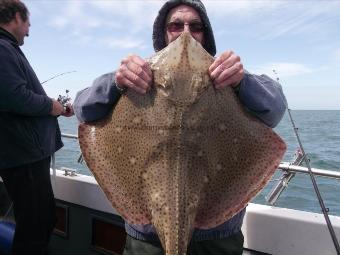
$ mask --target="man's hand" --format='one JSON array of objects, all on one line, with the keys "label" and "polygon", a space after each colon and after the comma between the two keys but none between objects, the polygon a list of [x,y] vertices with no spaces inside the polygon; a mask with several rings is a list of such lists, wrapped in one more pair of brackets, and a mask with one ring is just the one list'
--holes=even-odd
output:
[{"label": "man's hand", "polygon": [[55,116],[59,116],[61,115],[67,117],[73,116],[74,114],[73,108],[71,104],[67,104],[66,108],[58,101],[54,99],[52,99],[53,104],[52,108],[52,112],[51,110],[50,115]]},{"label": "man's hand", "polygon": [[54,116],[58,116],[63,114],[65,111],[65,110],[62,104],[58,101],[54,99],[52,99],[52,109],[50,113],[50,115]]},{"label": "man's hand", "polygon": [[115,75],[116,85],[120,88],[126,88],[131,89],[139,93],[144,94],[150,89],[152,82],[152,74],[151,69],[148,63],[137,55],[131,55],[121,61],[121,64]]},{"label": "man's hand", "polygon": [[231,51],[225,51],[222,55],[215,59],[215,60],[209,68],[209,74],[213,82],[216,89],[221,89],[227,86],[231,86],[236,87],[240,83],[244,76],[244,70],[239,56],[235,54]]},{"label": "man's hand", "polygon": [[74,115],[74,112],[73,107],[69,102],[66,106],[64,113],[60,114],[65,117],[70,117]]}]

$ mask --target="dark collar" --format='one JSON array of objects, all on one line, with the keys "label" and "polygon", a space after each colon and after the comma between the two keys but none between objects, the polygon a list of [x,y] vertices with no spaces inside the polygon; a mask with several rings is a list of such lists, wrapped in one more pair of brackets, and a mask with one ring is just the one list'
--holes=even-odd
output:
[{"label": "dark collar", "polygon": [[6,39],[10,41],[12,43],[16,45],[18,45],[18,41],[16,39],[11,33],[4,29],[0,27],[0,38],[2,39]]}]

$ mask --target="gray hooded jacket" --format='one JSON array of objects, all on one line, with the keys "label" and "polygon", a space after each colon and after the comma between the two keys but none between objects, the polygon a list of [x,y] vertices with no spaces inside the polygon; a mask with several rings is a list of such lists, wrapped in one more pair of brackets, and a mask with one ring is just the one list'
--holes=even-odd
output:
[{"label": "gray hooded jacket", "polygon": [[[244,77],[240,84],[238,94],[240,100],[249,111],[270,127],[275,127],[283,116],[286,108],[286,102],[280,84],[264,75],[259,76],[250,74],[246,72]],[[74,102],[74,110],[78,120],[82,122],[98,120],[106,116],[119,100],[120,95],[114,83],[114,73],[108,73],[96,79],[92,86],[81,91],[77,95]],[[200,14],[201,19],[205,26],[205,43],[204,47],[211,55],[215,55],[216,51],[216,47],[213,32],[204,6],[202,2],[198,0],[169,0],[164,4],[155,20],[153,28],[153,45],[156,52],[167,46],[164,37],[165,33],[164,29],[167,15],[171,9],[179,5],[183,4],[191,6]],[[226,222],[210,230],[204,230],[196,229],[193,234],[193,241],[217,239],[224,238],[234,234],[241,230],[245,209]],[[151,241],[159,241],[153,225],[134,225],[126,224],[126,230],[129,235],[137,239]]]}]

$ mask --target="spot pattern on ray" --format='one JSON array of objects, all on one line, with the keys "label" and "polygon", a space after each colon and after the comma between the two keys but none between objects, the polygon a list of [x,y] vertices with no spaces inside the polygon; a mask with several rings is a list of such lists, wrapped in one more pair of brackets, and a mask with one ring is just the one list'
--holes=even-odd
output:
[{"label": "spot pattern on ray", "polygon": [[145,96],[129,91],[120,99],[115,108],[105,119],[96,122],[80,124],[78,133],[80,145],[85,161],[113,206],[127,222],[134,224],[154,224],[166,255],[185,255],[194,228],[208,229],[223,223],[244,208],[251,199],[260,191],[269,180],[278,166],[287,146],[277,134],[246,111],[230,86],[221,90],[215,90],[208,74],[208,68],[214,60],[188,33],[183,33],[178,39],[149,59],[154,77],[153,87]]}]

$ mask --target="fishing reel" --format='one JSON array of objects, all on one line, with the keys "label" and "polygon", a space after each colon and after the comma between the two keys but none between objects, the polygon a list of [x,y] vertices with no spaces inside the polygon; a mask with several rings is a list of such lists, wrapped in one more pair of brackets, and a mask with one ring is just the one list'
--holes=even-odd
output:
[{"label": "fishing reel", "polygon": [[66,89],[66,95],[59,95],[57,101],[61,104],[62,104],[66,112],[70,112],[71,108],[70,110],[69,104],[71,103],[71,98],[68,93],[69,93],[69,90]]}]

